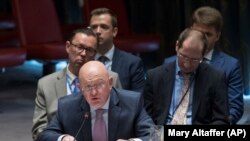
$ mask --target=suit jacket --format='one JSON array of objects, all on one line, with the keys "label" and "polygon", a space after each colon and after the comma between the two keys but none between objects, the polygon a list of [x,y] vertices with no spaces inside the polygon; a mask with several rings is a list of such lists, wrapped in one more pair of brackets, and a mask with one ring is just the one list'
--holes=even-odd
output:
[{"label": "suit jacket", "polygon": [[244,90],[242,73],[240,64],[238,60],[220,51],[216,50],[214,50],[210,64],[214,67],[219,70],[223,70],[226,74],[226,76],[228,87],[229,108],[230,112],[230,120],[231,124],[235,124],[239,121],[243,114],[244,109],[243,94]]},{"label": "suit jacket", "polygon": [[123,89],[131,90],[135,91],[142,92],[144,87],[145,81],[145,77],[144,68],[142,60],[138,57],[124,51],[118,50],[120,49],[115,48],[113,57],[111,70],[118,73],[120,78]]},{"label": "suit jacket", "polygon": [[[53,73],[42,78],[38,81],[38,86],[36,94],[35,105],[34,115],[33,120],[32,133],[34,141],[36,139],[38,134],[43,131],[47,124],[52,118],[54,116],[57,109],[58,99],[63,96],[67,95],[66,72],[66,68],[58,72]],[[112,75],[113,81],[113,86],[120,88],[121,88],[120,79],[119,81],[118,74],[110,71],[109,73],[111,77]]]},{"label": "suit jacket", "polygon": [[[148,141],[149,133],[149,128],[154,125],[152,119],[148,115],[145,110],[143,106],[143,98],[140,93],[124,90],[120,90],[113,88],[111,92],[108,114],[108,141],[115,141],[118,139],[127,139],[137,137],[141,138],[143,140]],[[83,122],[85,113],[90,113],[90,109],[89,105],[85,99],[82,95],[70,95],[59,99],[58,106],[58,110],[56,115],[49,124],[47,128],[38,136],[38,141],[56,141],[60,135],[64,134],[68,134],[74,137],[80,128],[81,123]],[[77,139],[75,140],[82,141],[92,141],[92,136],[91,117],[85,119],[84,124]]]},{"label": "suit jacket", "polygon": [[[215,49],[212,56],[210,63],[213,67],[221,71],[224,71],[226,75],[226,80],[228,87],[228,95],[229,105],[230,115],[229,117],[231,124],[236,124],[238,120],[239,121],[243,114],[244,108],[243,94],[244,92],[243,80],[241,67],[239,61],[236,59],[220,51]],[[165,59],[164,63],[166,63],[176,58],[176,56],[174,57],[172,57]]]},{"label": "suit jacket", "polygon": [[[192,114],[192,124],[229,124],[228,115],[229,115],[227,95],[227,86],[225,81],[225,77],[224,73],[214,69],[209,65],[205,63],[201,63],[196,71],[194,85],[193,93]],[[166,124],[167,115],[169,111],[173,93],[175,77],[176,65],[176,61],[174,60],[153,69],[152,69],[147,72],[147,77],[144,91],[143,93],[145,102],[145,106],[148,113],[152,118],[155,124]]]}]

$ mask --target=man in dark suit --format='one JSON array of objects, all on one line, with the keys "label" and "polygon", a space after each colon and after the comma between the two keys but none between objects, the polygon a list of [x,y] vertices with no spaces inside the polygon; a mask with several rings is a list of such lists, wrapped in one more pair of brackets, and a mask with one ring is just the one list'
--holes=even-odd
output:
[{"label": "man in dark suit", "polygon": [[[73,81],[77,78],[79,71],[80,67],[85,63],[91,60],[93,60],[96,53],[97,39],[95,34],[92,30],[87,28],[79,29],[72,32],[69,38],[66,42],[66,47],[65,47],[69,57],[69,62],[67,66],[63,70],[50,74],[39,79],[38,84],[36,95],[33,121],[32,132],[33,139],[35,140],[40,132],[42,132],[52,118],[55,114],[57,109],[57,102],[59,98],[68,95],[75,94],[77,90],[76,83]],[[121,88],[120,81],[116,72],[109,72],[113,79],[113,85],[116,87]]]},{"label": "man in dark suit", "polygon": [[97,120],[100,118],[97,111],[100,110],[104,111],[101,117],[103,121],[102,127],[99,126],[98,129],[103,128],[101,140],[104,141],[115,141],[119,139],[123,139],[139,138],[137,139],[148,141],[150,127],[154,125],[152,119],[148,115],[143,106],[143,98],[141,94],[136,92],[112,88],[112,77],[110,77],[104,65],[98,61],[90,61],[82,66],[79,73],[80,84],[79,87],[81,89],[82,95],[71,95],[59,99],[58,106],[58,110],[56,115],[49,124],[47,128],[38,137],[38,141],[50,141],[54,140],[67,141],[73,141],[75,137],[77,141],[83,141],[102,141],[99,139],[95,140],[96,136],[101,137],[96,127]]},{"label": "man in dark suit", "polygon": [[[227,86],[225,80],[225,74],[213,68],[209,65],[203,62],[202,61],[204,55],[207,47],[207,40],[206,35],[199,31],[188,28],[183,31],[180,35],[176,45],[177,58],[167,62],[167,63],[148,71],[144,92],[143,92],[146,110],[152,118],[155,124],[180,124],[172,120],[182,117],[182,124],[229,124],[228,117],[229,113],[227,97]],[[188,102],[185,111],[181,116],[177,117],[175,116],[179,108],[182,107],[183,100],[188,94],[189,96]],[[181,92],[183,83],[187,80],[189,80],[188,88],[186,88],[184,92]]]},{"label": "man in dark suit", "polygon": [[223,20],[222,16],[220,12],[214,8],[205,6],[207,7],[201,7],[194,11],[192,19],[192,28],[200,31],[208,35],[208,49],[205,56],[204,57],[212,66],[220,70],[223,70],[226,74],[227,83],[228,87],[228,97],[230,113],[230,122],[231,124],[235,124],[239,121],[242,116],[244,110],[243,95],[244,90],[243,85],[243,81],[241,67],[239,61],[235,58],[228,55],[218,50],[218,48],[216,45],[217,42],[220,38],[222,28],[223,24]]},{"label": "man in dark suit", "polygon": [[94,9],[91,13],[90,26],[98,36],[98,46],[97,51],[96,60],[99,60],[99,58],[105,56],[105,59],[102,59],[107,69],[118,73],[122,86],[122,88],[129,90],[137,91],[141,92],[143,90],[145,82],[145,76],[143,64],[142,60],[138,57],[121,50],[120,50],[114,45],[113,41],[116,36],[118,32],[117,22],[117,18],[115,14],[110,9],[104,8],[96,8],[98,9]]}]

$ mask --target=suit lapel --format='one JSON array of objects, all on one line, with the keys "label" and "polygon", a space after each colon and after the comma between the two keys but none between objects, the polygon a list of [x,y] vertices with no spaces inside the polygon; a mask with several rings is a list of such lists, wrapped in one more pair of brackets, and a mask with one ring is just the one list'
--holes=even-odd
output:
[{"label": "suit lapel", "polygon": [[56,85],[55,90],[56,88],[55,92],[56,91],[57,98],[59,98],[63,96],[67,95],[67,90],[66,75],[66,69],[65,67],[59,75],[58,73],[58,77],[57,75],[55,82],[56,80],[55,85]]},{"label": "suit lapel", "polygon": [[160,115],[160,117],[158,123],[161,124],[165,124],[166,122],[166,118],[168,114],[172,97],[173,90],[175,78],[175,66],[176,64],[174,60],[173,62],[165,66],[163,74],[163,82],[161,86],[163,88],[158,88],[164,91],[161,91],[162,104],[160,103],[159,102],[159,107],[163,113],[159,113]]},{"label": "suit lapel", "polygon": [[196,117],[197,112],[200,102],[201,97],[203,97],[205,93],[204,90],[204,86],[206,86],[206,81],[207,83],[206,77],[203,76],[206,76],[207,72],[207,65],[209,64],[204,64],[202,63],[197,69],[195,77],[195,81],[193,96],[192,114],[192,118],[193,120],[195,116]]},{"label": "suit lapel", "polygon": [[221,53],[220,52],[216,50],[214,50],[212,57],[211,63],[213,67],[214,66],[217,68],[221,68],[219,67],[223,66],[224,62],[223,56],[219,54]]},{"label": "suit lapel", "polygon": [[119,69],[118,65],[119,67],[120,57],[121,59],[120,54],[120,53],[119,49],[115,48],[114,51],[112,62],[112,65],[111,70],[115,72],[119,72],[117,70]]},{"label": "suit lapel", "polygon": [[109,110],[108,127],[108,136],[109,140],[115,140],[116,136],[115,136],[116,134],[120,118],[120,116],[121,108],[117,105],[119,101],[119,100],[117,96],[117,92],[113,89],[111,93],[110,101],[109,106]]}]

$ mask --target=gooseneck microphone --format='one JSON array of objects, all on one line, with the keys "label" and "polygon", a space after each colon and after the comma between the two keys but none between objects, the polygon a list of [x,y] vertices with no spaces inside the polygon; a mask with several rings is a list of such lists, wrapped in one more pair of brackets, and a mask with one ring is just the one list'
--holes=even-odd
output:
[{"label": "gooseneck microphone", "polygon": [[84,115],[82,122],[79,129],[78,130],[75,136],[74,137],[74,141],[76,141],[77,138],[85,122],[89,117],[89,113],[87,111]]}]

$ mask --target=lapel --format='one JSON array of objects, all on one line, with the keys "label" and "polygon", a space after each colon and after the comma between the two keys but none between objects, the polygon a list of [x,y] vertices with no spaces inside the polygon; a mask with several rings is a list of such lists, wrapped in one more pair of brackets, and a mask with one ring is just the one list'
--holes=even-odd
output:
[{"label": "lapel", "polygon": [[[111,70],[115,72],[120,72],[116,70],[120,69],[119,68],[119,63],[121,59],[120,50],[116,48],[114,48],[114,52],[112,61],[112,65]],[[123,63],[125,63],[124,61]]]},{"label": "lapel", "polygon": [[195,116],[196,117],[197,112],[199,105],[201,101],[200,99],[205,96],[206,92],[204,92],[204,87],[206,87],[207,81],[206,77],[203,76],[206,76],[208,72],[207,71],[208,64],[203,63],[202,62],[198,68],[197,69],[195,77],[194,75],[195,79],[195,82],[193,95],[192,112],[192,118],[193,120]]},{"label": "lapel", "polygon": [[[78,115],[76,116],[79,121],[80,121],[82,122],[78,125],[81,125],[84,120],[85,117],[85,121],[83,126],[78,136],[78,139],[76,140],[83,141],[92,141],[92,136],[91,119],[90,109],[89,105],[83,96],[80,108],[82,110],[76,114]],[[88,116],[86,119],[85,114],[89,115]]]},{"label": "lapel", "polygon": [[108,120],[108,136],[109,140],[115,140],[116,136],[117,129],[119,125],[120,117],[121,109],[122,111],[121,107],[118,106],[119,100],[118,96],[117,95],[117,91],[114,89],[112,89],[110,98]]},{"label": "lapel", "polygon": [[214,50],[212,57],[211,63],[213,67],[214,66],[215,66],[219,68],[223,66],[225,60],[224,60],[222,55],[221,55],[220,51],[216,50]]},{"label": "lapel", "polygon": [[67,95],[67,90],[66,75],[66,68],[64,68],[58,75],[56,78],[55,82],[55,86],[57,98],[59,98],[63,96]]},{"label": "lapel", "polygon": [[163,71],[163,78],[161,86],[159,89],[162,90],[160,94],[162,99],[162,103],[159,103],[158,109],[159,107],[163,113],[159,113],[160,115],[158,123],[161,124],[165,124],[166,122],[166,118],[169,111],[170,106],[172,98],[174,83],[175,79],[176,61],[172,61],[171,63],[165,65]]}]

